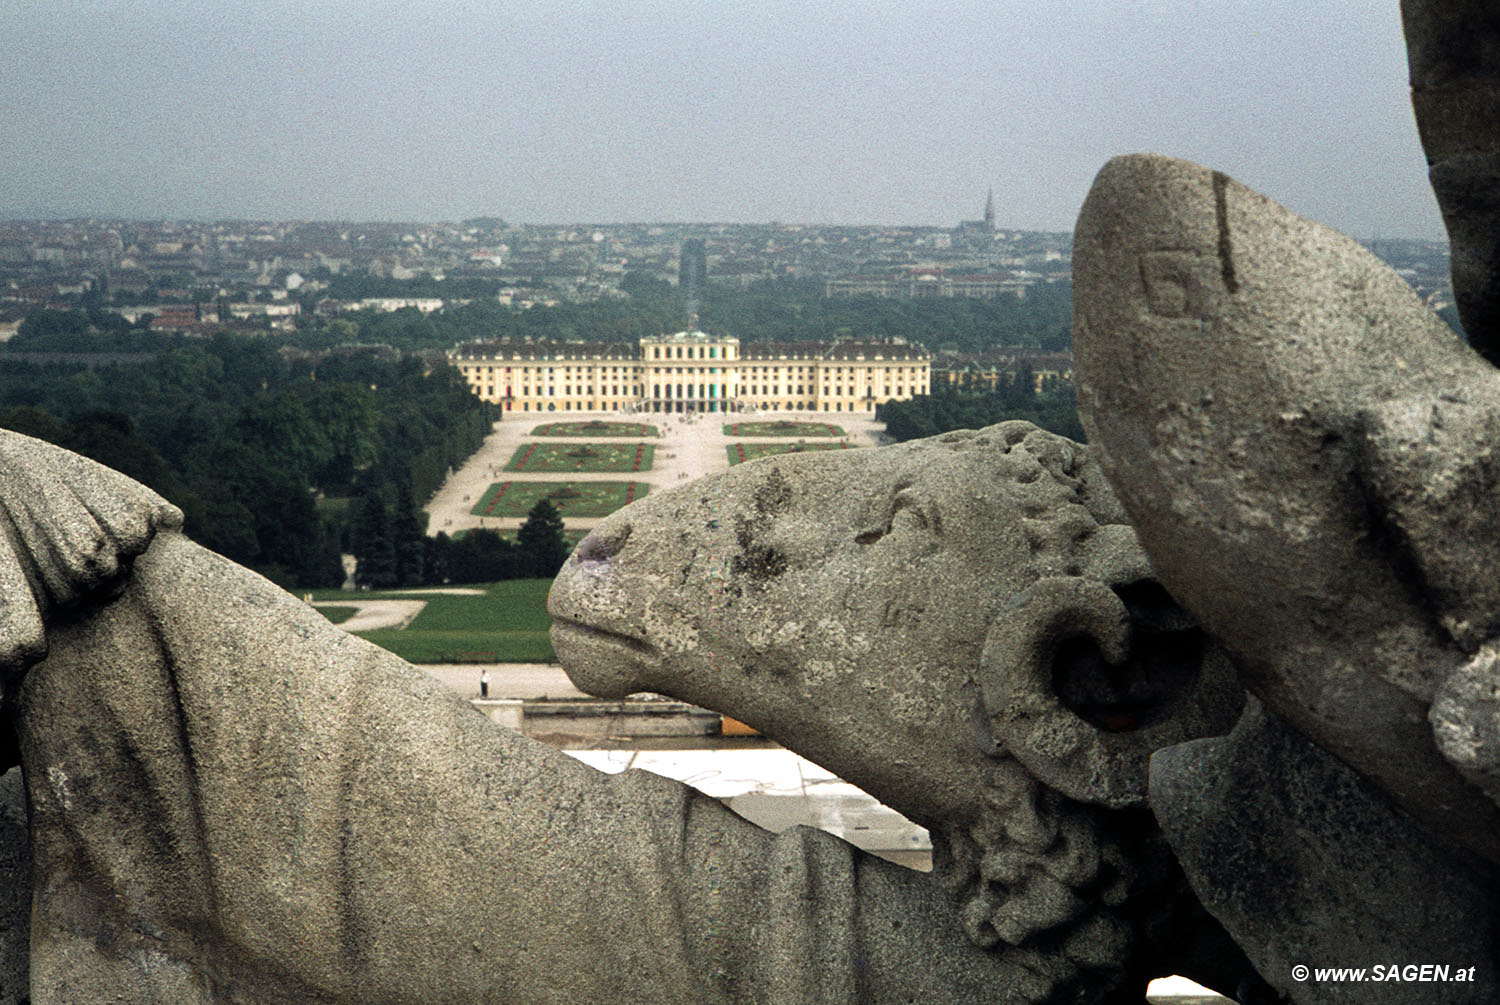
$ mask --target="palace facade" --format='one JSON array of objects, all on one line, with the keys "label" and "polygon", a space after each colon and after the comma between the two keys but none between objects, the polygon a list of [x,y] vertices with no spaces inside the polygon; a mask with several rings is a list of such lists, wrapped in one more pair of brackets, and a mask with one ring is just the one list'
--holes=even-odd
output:
[{"label": "palace facade", "polygon": [[899,342],[845,341],[834,343],[754,343],[742,346],[738,339],[691,331],[639,339],[638,345],[559,342],[475,342],[449,350],[449,361],[462,373],[474,394],[514,412],[623,411],[686,412],[782,411],[861,412],[872,414],[877,403],[930,393],[931,357],[921,347]]}]

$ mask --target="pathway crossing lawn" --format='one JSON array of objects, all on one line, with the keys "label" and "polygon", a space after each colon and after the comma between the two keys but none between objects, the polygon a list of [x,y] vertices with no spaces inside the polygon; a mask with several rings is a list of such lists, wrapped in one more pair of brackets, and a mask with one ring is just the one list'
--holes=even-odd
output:
[{"label": "pathway crossing lawn", "polygon": [[[481,596],[397,591],[374,591],[358,593],[358,600],[390,599],[425,600],[427,605],[406,628],[374,630],[357,634],[413,663],[465,662],[549,662],[555,659],[548,634],[551,622],[544,605],[552,580],[532,579],[478,585],[486,591]],[[324,600],[354,599],[339,591],[319,591],[314,597]]]},{"label": "pathway crossing lawn", "polygon": [[471,511],[474,515],[501,517],[525,517],[541,498],[548,498],[564,520],[570,517],[598,517],[605,516],[646,495],[649,489],[647,483],[604,481],[564,482],[511,481],[492,484]]},{"label": "pathway crossing lawn", "polygon": [[726,448],[730,465],[734,465],[766,456],[778,454],[822,451],[853,448],[848,443],[823,443],[739,443],[731,445]]},{"label": "pathway crossing lawn", "polygon": [[583,422],[562,422],[543,425],[532,430],[532,436],[609,437],[658,437],[657,427],[641,423],[592,421]]},{"label": "pathway crossing lawn", "polygon": [[723,426],[723,435],[733,437],[844,437],[846,434],[843,428],[829,423],[815,422],[796,422],[787,420],[736,423]]},{"label": "pathway crossing lawn", "polygon": [[519,447],[506,465],[506,470],[522,472],[629,472],[651,470],[655,447],[644,443],[625,444],[611,443],[532,443]]}]

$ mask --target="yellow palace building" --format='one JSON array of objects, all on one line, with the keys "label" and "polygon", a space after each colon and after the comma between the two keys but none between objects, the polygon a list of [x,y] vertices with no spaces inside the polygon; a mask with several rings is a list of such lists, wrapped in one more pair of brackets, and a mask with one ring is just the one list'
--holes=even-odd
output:
[{"label": "yellow palace building", "polygon": [[714,337],[699,330],[639,339],[638,345],[561,342],[474,342],[449,350],[449,361],[460,370],[474,394],[514,412],[627,411],[672,412],[801,411],[873,413],[876,404],[930,393],[931,357],[921,347],[902,342],[844,341],[833,343],[754,343],[742,346],[738,339]]}]

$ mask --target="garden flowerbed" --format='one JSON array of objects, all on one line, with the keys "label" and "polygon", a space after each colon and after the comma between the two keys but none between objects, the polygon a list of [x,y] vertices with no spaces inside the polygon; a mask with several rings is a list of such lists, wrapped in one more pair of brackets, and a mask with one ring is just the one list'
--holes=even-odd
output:
[{"label": "garden flowerbed", "polygon": [[605,437],[655,437],[659,433],[655,426],[641,423],[593,421],[584,422],[566,422],[552,423],[536,427],[532,432],[532,436]]},{"label": "garden flowerbed", "polygon": [[506,470],[521,472],[626,472],[651,470],[655,447],[644,443],[630,444],[608,443],[532,443],[517,449],[506,466]]},{"label": "garden flowerbed", "polygon": [[474,515],[501,517],[525,517],[540,499],[547,498],[565,520],[569,517],[598,517],[605,516],[647,494],[650,486],[639,482],[555,482],[509,481],[491,485],[471,511]]},{"label": "garden flowerbed", "polygon": [[840,427],[829,423],[813,422],[796,422],[788,420],[747,422],[726,425],[723,428],[723,434],[732,437],[842,437],[847,433]]}]

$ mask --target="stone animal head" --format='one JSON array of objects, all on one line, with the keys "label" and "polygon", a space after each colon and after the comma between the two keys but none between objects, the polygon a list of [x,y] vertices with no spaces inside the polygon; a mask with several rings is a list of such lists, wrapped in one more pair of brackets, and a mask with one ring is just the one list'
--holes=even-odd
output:
[{"label": "stone animal head", "polygon": [[658,691],[730,714],[845,777],[933,830],[949,881],[969,889],[965,920],[971,938],[1012,943],[1088,912],[1082,904],[1130,869],[1102,860],[1095,814],[1143,805],[1146,758],[1154,748],[1231,726],[1240,699],[1225,662],[1155,583],[1132,531],[1086,448],[1020,421],[876,450],[770,457],[641,501],[605,520],[582,542],[557,578],[549,602],[558,657],[578,686],[605,697]]},{"label": "stone animal head", "polygon": [[1500,700],[1495,699],[1500,633],[1500,582],[1496,576],[1500,491],[1500,373],[1465,344],[1396,273],[1352,241],[1207,168],[1154,155],[1116,158],[1102,169],[1081,212],[1075,239],[1075,337],[1083,424],[1163,583],[1231,653],[1250,690],[1299,730],[1379,784],[1409,811],[1493,862],[1500,862]]}]

